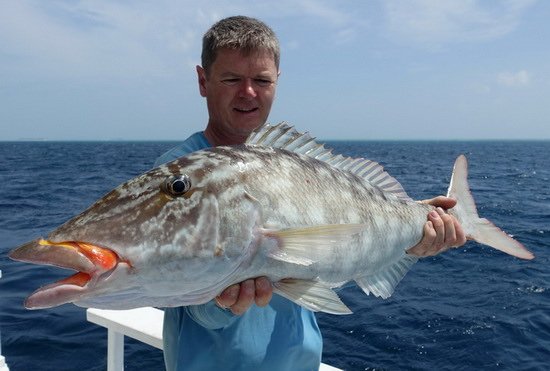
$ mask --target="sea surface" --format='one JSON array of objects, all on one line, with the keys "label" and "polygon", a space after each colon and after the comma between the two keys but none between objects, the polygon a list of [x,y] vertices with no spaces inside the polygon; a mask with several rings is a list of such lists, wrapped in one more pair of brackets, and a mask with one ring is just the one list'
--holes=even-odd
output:
[{"label": "sea surface", "polygon": [[[470,166],[470,184],[480,215],[488,218],[524,244],[537,257],[531,261],[523,261],[487,247],[470,242],[465,247],[419,261],[398,286],[393,296],[386,300],[364,295],[357,287],[345,288],[339,293],[355,314],[347,316],[317,314],[324,339],[323,362],[348,370],[550,370],[550,141],[356,142],[329,142],[337,153],[365,157],[381,162],[415,199],[429,198],[446,192],[454,159],[459,153],[467,154]],[[112,188],[150,168],[157,156],[175,144],[168,142],[2,142],[0,146],[0,266],[3,276],[0,280],[0,315],[1,351],[12,371],[43,370],[106,370],[107,334],[105,329],[86,321],[85,310],[71,304],[51,309],[30,311],[23,308],[23,299],[39,286],[68,276],[68,271],[10,261],[6,256],[9,250],[27,241],[44,235],[85,208]],[[164,370],[161,351],[127,338],[125,350],[126,370]]]}]

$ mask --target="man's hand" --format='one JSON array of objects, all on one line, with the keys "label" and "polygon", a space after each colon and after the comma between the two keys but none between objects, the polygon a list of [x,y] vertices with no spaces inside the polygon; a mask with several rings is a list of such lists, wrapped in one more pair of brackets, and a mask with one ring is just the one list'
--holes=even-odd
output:
[{"label": "man's hand", "polygon": [[428,219],[424,227],[424,232],[422,240],[416,245],[408,249],[406,253],[420,257],[424,257],[436,255],[453,247],[459,247],[466,243],[466,238],[463,229],[455,217],[448,214],[443,210],[453,208],[456,204],[456,200],[443,196],[421,201],[422,203],[429,204],[436,207],[436,210],[429,212]]},{"label": "man's hand", "polygon": [[230,309],[233,314],[237,315],[241,315],[245,313],[253,303],[261,307],[266,306],[272,298],[273,288],[271,282],[264,276],[253,279],[249,279],[240,283],[232,285],[227,288],[215,299],[218,306],[225,309]]}]

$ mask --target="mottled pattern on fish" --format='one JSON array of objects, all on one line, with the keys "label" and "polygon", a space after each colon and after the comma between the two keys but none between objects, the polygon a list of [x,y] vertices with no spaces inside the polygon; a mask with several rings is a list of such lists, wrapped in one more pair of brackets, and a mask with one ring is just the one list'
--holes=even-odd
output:
[{"label": "mottled pattern on fish", "polygon": [[[432,207],[412,201],[397,182],[375,162],[336,155],[309,137],[283,124],[275,127],[266,126],[256,131],[245,145],[207,149],[158,167],[119,186],[85,211],[50,234],[41,244],[42,258],[33,260],[68,267],[85,267],[89,265],[77,245],[65,244],[70,247],[71,262],[59,262],[55,259],[67,249],[56,246],[65,241],[83,242],[116,253],[120,263],[115,267],[86,273],[92,277],[84,287],[55,285],[30,297],[29,306],[41,307],[71,301],[79,305],[121,309],[147,305],[172,306],[199,304],[211,300],[229,285],[253,277],[268,276],[274,284],[276,292],[310,309],[338,313],[350,312],[331,289],[353,279],[367,292],[387,298],[416,259],[407,255],[405,251],[421,239],[423,226]],[[475,208],[467,189],[465,163],[459,162],[460,198],[467,198],[458,216],[466,220]],[[11,256],[16,259],[30,261],[37,244],[29,243],[14,251]],[[517,255],[522,248],[516,241],[508,249]]]}]

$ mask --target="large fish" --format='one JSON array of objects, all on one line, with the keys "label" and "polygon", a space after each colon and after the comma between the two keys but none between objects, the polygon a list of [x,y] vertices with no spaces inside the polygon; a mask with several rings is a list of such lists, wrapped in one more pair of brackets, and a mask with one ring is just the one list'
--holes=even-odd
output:
[{"label": "large fish", "polygon": [[[252,277],[267,276],[273,283],[275,292],[311,310],[339,314],[351,312],[332,289],[353,280],[366,292],[386,299],[417,259],[405,251],[421,240],[427,215],[434,207],[411,200],[399,183],[373,161],[335,155],[307,134],[299,133],[285,123],[274,126],[266,125],[253,132],[245,145],[212,148],[196,152],[151,170],[117,187],[80,214],[50,233],[48,237],[27,243],[9,252],[12,259],[73,269],[77,271],[75,275],[37,290],[24,302],[27,309],[45,308],[71,302],[79,306],[112,309],[126,309],[144,306],[166,307],[199,304],[210,301],[228,286]],[[467,181],[467,164],[464,156],[459,156],[455,164],[448,194],[459,201],[450,212],[457,217],[469,239],[485,244],[522,259],[532,259],[534,255],[487,220],[479,218]]]}]

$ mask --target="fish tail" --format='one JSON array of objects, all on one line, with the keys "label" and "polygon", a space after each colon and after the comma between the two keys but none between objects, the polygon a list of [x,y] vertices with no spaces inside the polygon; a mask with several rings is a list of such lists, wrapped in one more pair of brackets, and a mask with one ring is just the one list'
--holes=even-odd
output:
[{"label": "fish tail", "polygon": [[457,205],[448,211],[450,214],[455,216],[461,225],[465,233],[468,240],[472,240],[489,246],[513,256],[523,259],[533,259],[534,255],[523,246],[522,244],[515,240],[487,219],[479,217],[473,196],[470,191],[467,179],[468,172],[466,156],[460,155],[455,162],[447,196],[457,199]]}]

